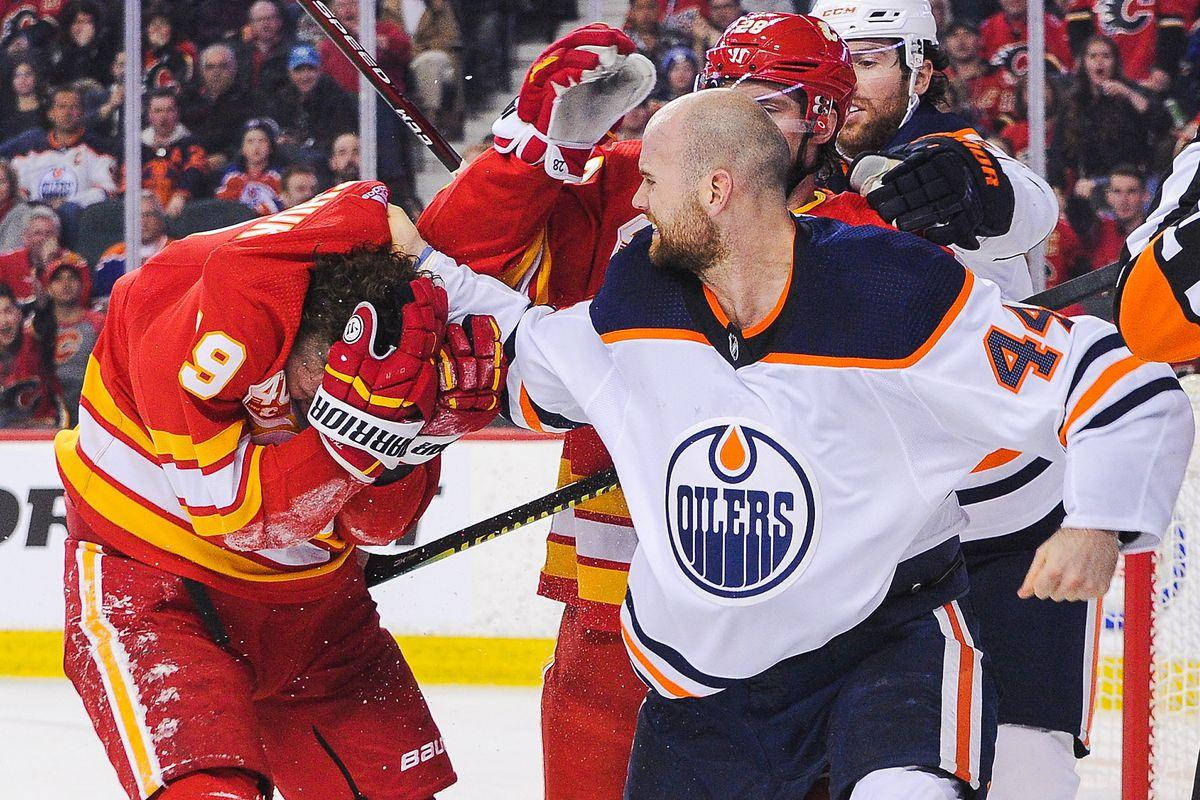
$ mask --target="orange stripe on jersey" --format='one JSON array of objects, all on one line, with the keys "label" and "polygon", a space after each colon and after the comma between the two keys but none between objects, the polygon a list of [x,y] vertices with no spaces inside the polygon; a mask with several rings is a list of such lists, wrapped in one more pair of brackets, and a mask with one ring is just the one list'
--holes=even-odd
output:
[{"label": "orange stripe on jersey", "polygon": [[657,340],[672,340],[689,341],[708,345],[708,340],[698,332],[680,329],[662,328],[632,328],[603,334],[599,337],[607,344],[625,341],[650,339]]},{"label": "orange stripe on jersey", "polygon": [[889,359],[821,356],[802,354],[780,353],[771,353],[762,358],[761,362],[784,364],[843,368],[896,369],[909,367],[920,361],[936,344],[957,318],[965,306],[974,286],[974,275],[966,270],[964,282],[959,294],[936,328],[926,341],[908,357],[900,359]]},{"label": "orange stripe on jersey", "polygon": [[960,649],[957,704],[956,709],[957,727],[956,750],[956,770],[954,774],[969,784],[974,778],[970,768],[971,757],[973,681],[974,677],[974,656],[973,649],[966,641],[955,603],[949,603],[943,606],[956,641]]},{"label": "orange stripe on jersey", "polygon": [[1200,326],[1187,319],[1174,292],[1163,274],[1155,250],[1156,240],[1146,247],[1122,277],[1124,286],[1120,290],[1116,321],[1129,350],[1148,361],[1181,362],[1200,357]]},{"label": "orange stripe on jersey", "polygon": [[543,252],[541,262],[534,276],[531,298],[535,305],[549,305],[549,284],[553,261],[552,250],[547,246]]},{"label": "orange stripe on jersey", "polygon": [[971,474],[982,472],[1002,466],[1014,460],[1020,456],[1021,452],[1003,448],[994,451],[981,460],[977,466],[971,470]]},{"label": "orange stripe on jersey", "polygon": [[744,337],[749,338],[758,335],[773,323],[777,319],[783,308],[789,293],[794,271],[789,271],[784,285],[775,305],[765,318],[758,323],[747,328],[742,333]]},{"label": "orange stripe on jersey", "polygon": [[532,430],[539,432],[545,432],[527,391],[524,385],[522,384],[519,391],[519,407],[526,426]]},{"label": "orange stripe on jersey", "polygon": [[697,696],[681,687],[669,679],[656,668],[635,644],[622,624],[621,633],[629,651],[648,673],[661,685],[663,689],[677,698]]},{"label": "orange stripe on jersey", "polygon": [[1096,404],[1107,391],[1119,380],[1147,362],[1135,356],[1130,356],[1109,365],[1080,397],[1059,429],[1059,437],[1060,443],[1066,446],[1067,433],[1076,421]]},{"label": "orange stripe on jersey", "polygon": [[1090,703],[1086,713],[1086,720],[1081,740],[1085,748],[1090,748],[1090,735],[1094,718],[1096,703],[1096,689],[1098,678],[1098,671],[1100,632],[1103,626],[1103,600],[1094,601],[1095,608],[1092,623],[1092,657],[1090,667],[1090,690],[1088,696]]}]

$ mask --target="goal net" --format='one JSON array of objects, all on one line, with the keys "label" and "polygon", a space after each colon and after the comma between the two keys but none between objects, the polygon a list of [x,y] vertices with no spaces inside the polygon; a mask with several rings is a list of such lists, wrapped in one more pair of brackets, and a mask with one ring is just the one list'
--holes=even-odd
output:
[{"label": "goal net", "polygon": [[[1100,639],[1095,715],[1092,730],[1092,754],[1079,763],[1082,777],[1081,800],[1190,800],[1200,740],[1200,430],[1171,523],[1157,552],[1124,557],[1104,606],[1104,623]],[[1181,378],[1195,413],[1200,419],[1200,374]]]}]

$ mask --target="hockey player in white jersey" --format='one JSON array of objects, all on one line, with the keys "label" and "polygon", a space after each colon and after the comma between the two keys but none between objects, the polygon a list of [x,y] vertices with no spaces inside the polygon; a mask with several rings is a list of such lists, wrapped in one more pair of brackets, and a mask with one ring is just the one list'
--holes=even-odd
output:
[{"label": "hockey player in white jersey", "polygon": [[[967,588],[957,538],[964,518],[950,494],[972,467],[999,445],[1066,459],[1065,523],[1079,535],[1048,559],[1037,591],[1062,596],[1103,593],[1115,564],[1094,544],[1129,528],[1132,516],[1155,517],[1145,529],[1156,532],[1167,522],[1191,440],[1190,410],[1180,391],[1161,391],[1129,402],[1122,383],[1098,378],[1086,354],[1112,327],[1003,304],[999,292],[932,245],[901,234],[790,215],[784,201],[787,148],[763,111],[735,93],[715,89],[675,101],[650,125],[641,159],[645,181],[636,201],[655,224],[613,260],[598,298],[555,313],[432,253],[424,260],[445,282],[455,314],[493,312],[510,342],[510,410],[517,420],[552,428],[592,423],[612,453],[640,536],[621,622],[631,660],[652,691],[642,708],[626,792],[627,798],[801,798],[827,767],[836,800],[978,797],[988,780],[995,720],[969,610],[957,600]],[[1128,372],[1174,381],[1166,367],[1137,363]],[[1155,481],[1127,479],[1162,467]]]},{"label": "hockey player in white jersey", "polygon": [[[1057,202],[1049,185],[1022,163],[986,143],[966,119],[937,108],[948,81],[941,71],[949,64],[937,41],[937,26],[929,0],[816,0],[810,14],[827,22],[849,46],[858,78],[849,114],[838,139],[839,150],[852,162],[847,175],[849,187],[863,194],[886,221],[951,248],[973,272],[996,283],[1011,298],[1024,298],[1033,292],[1027,254],[1048,237],[1058,216]],[[844,182],[834,180],[833,189],[845,188]]]}]

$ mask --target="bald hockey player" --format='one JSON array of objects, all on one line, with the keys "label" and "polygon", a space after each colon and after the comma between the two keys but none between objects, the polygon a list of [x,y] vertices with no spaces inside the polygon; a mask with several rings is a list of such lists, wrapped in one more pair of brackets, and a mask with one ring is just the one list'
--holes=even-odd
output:
[{"label": "bald hockey player", "polygon": [[464,433],[486,425],[496,413],[500,353],[492,321],[481,318],[446,327],[445,294],[415,269],[415,258],[391,252],[386,186],[358,181],[336,187],[283,213],[175,242],[115,284],[108,318],[85,375],[78,429],[60,433],[54,444],[67,499],[65,666],[130,800],[266,800],[275,788],[288,797],[425,800],[455,780],[442,740],[395,639],[383,628],[365,586],[358,544],[387,544],[411,529],[437,490],[440,451]]},{"label": "bald hockey player", "polygon": [[[597,298],[557,312],[436,255],[426,261],[445,283],[453,314],[493,311],[514,355],[507,386],[508,412],[531,428],[591,423],[613,455],[639,536],[620,629],[637,673],[652,689],[641,709],[625,791],[626,798],[801,797],[828,768],[834,799],[980,797],[990,769],[995,717],[971,611],[958,601],[967,587],[957,535],[965,520],[951,492],[996,445],[1067,458],[1066,529],[1075,533],[1065,549],[1048,553],[1039,581],[1047,595],[1102,594],[1116,565],[1095,542],[1115,544],[1133,509],[1156,508],[1151,532],[1166,525],[1179,481],[1129,482],[1130,473],[1180,475],[1190,446],[1190,412],[1181,391],[1163,391],[1133,403],[1089,377],[1093,345],[1112,329],[1091,318],[1039,326],[939,248],[903,234],[791,215],[785,201],[791,158],[770,117],[739,93],[714,89],[674,101],[649,126],[640,161],[643,182],[634,201],[654,223],[613,260]],[[1175,380],[1165,367],[1138,363],[1142,375]],[[1151,534],[1135,537],[1134,547],[1154,543]]]}]

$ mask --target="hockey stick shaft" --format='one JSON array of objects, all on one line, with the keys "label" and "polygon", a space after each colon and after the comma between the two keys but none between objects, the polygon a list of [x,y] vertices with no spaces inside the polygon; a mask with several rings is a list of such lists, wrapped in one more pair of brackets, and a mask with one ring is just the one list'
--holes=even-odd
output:
[{"label": "hockey stick shaft", "polygon": [[[543,519],[615,489],[619,486],[615,469],[611,468],[562,487],[544,496],[403,553],[391,555],[371,554],[366,567],[366,584],[371,587]],[[1057,310],[1114,286],[1120,265],[1114,263],[1027,298],[1024,302]]]},{"label": "hockey stick shaft", "polygon": [[371,555],[366,566],[366,583],[370,587],[444,558],[567,509],[618,488],[616,469],[610,468],[567,485],[523,505],[484,520],[406,552],[392,555]]},{"label": "hockey stick shaft", "polygon": [[419,109],[401,93],[391,79],[323,1],[317,0],[298,0],[299,4],[320,27],[330,40],[366,79],[404,124],[441,162],[450,171],[456,170],[462,162],[461,157]]}]

